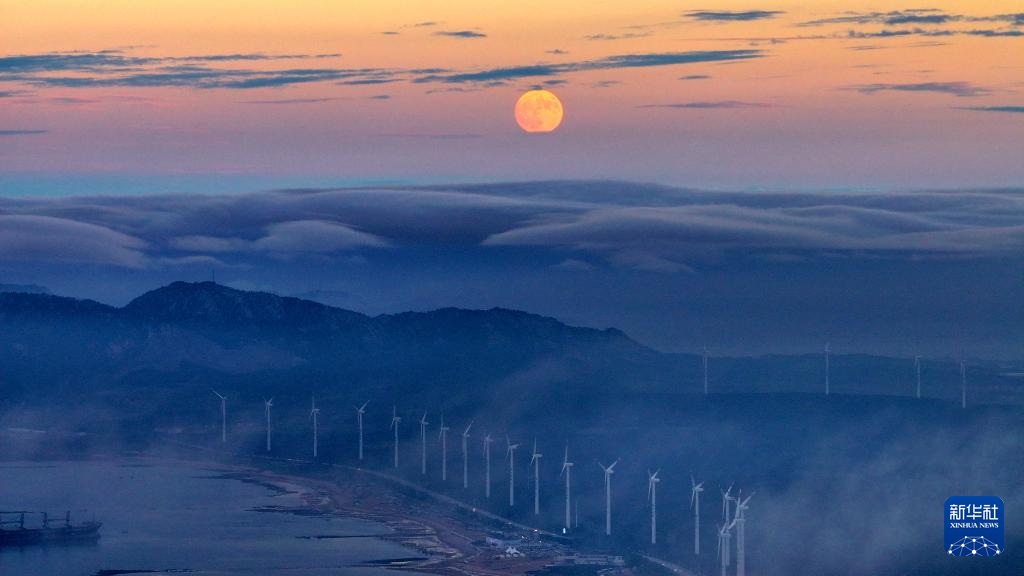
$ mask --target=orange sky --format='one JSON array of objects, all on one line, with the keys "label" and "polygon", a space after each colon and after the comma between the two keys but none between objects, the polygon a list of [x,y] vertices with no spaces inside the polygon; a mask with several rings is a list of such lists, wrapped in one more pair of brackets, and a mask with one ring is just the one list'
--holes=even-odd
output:
[{"label": "orange sky", "polygon": [[[1011,184],[1020,182],[1022,106],[1024,21],[1004,16],[1024,11],[1019,1],[931,2],[932,11],[904,12],[907,6],[886,2],[721,2],[692,8],[718,12],[777,11],[767,17],[700,19],[674,1],[614,2],[520,0],[516,2],[420,1],[335,2],[183,1],[159,5],[125,1],[77,2],[0,2],[0,133],[0,169],[8,171],[105,172],[254,172],[362,177],[497,179],[513,176],[529,165],[538,177],[625,177],[714,186],[831,185],[840,186],[923,186],[953,178],[957,184]],[[262,87],[209,87],[182,80],[124,80],[124,75],[159,73],[187,65],[220,78],[226,72],[286,75],[289,70],[387,69],[380,83],[292,82],[276,77]],[[518,94],[547,81],[566,106],[565,123],[545,140],[520,133],[510,112]],[[67,54],[72,51],[154,59],[133,72],[107,62],[98,67],[18,69],[13,57]],[[639,67],[586,64],[616,56],[757,50],[752,58]],[[544,75],[507,77],[487,82],[430,81],[423,69],[443,69],[442,76],[535,65],[557,67]],[[253,54],[306,56],[337,53],[325,58],[157,62],[172,57]],[[865,20],[812,25],[804,23],[856,14]],[[53,82],[57,78],[88,79],[91,85]],[[850,38],[884,32],[900,34],[888,37]],[[910,14],[912,21],[886,21]]]}]

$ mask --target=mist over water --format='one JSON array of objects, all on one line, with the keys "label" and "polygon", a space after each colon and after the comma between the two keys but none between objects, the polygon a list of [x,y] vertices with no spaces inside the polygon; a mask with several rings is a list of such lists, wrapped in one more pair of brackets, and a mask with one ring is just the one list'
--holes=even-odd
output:
[{"label": "mist over water", "polygon": [[[63,519],[65,509],[71,506],[73,523],[94,517],[103,523],[100,540],[88,544],[0,548],[0,574],[7,576],[91,576],[102,570],[176,570],[198,575],[257,574],[271,576],[287,574],[320,575],[344,573],[370,576],[384,573],[383,569],[352,567],[364,562],[418,556],[415,552],[374,537],[388,531],[381,525],[361,519],[301,516],[282,512],[262,512],[255,509],[272,506],[297,507],[303,503],[295,493],[279,493],[262,486],[218,476],[224,472],[182,464],[150,464],[140,461],[104,462],[75,462],[40,463],[14,462],[0,464],[0,510],[46,511]],[[27,527],[40,523],[38,517],[28,517]],[[324,534],[346,538],[316,539]]]}]

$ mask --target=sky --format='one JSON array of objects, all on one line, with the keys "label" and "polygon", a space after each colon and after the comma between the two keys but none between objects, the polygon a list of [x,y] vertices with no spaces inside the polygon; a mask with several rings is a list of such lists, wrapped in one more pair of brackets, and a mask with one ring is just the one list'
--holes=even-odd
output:
[{"label": "sky", "polygon": [[[5,187],[19,193],[73,193],[79,190],[59,176],[82,173],[114,187],[124,174],[148,176],[148,189],[169,190],[186,174],[210,190],[244,191],[257,173],[273,186],[377,182],[426,183],[562,178],[615,178],[724,189],[798,188],[863,189],[1017,185],[1024,170],[1021,161],[1024,7],[1013,1],[895,3],[891,1],[741,2],[695,4],[670,1],[495,1],[484,11],[473,1],[308,1],[295,4],[262,1],[92,2],[0,2],[0,167]],[[558,131],[543,138],[521,132],[511,112],[520,93],[534,87],[547,87],[562,99],[567,116]]]},{"label": "sky", "polygon": [[[217,280],[234,286],[304,296],[370,313],[451,306],[520,308],[588,326],[614,326],[659,349],[755,353],[818,350],[828,338],[836,350],[1020,359],[1024,339],[1024,6],[1010,1],[895,3],[890,1],[744,2],[488,2],[343,2],[189,1],[167,3],[0,0],[0,283],[39,283],[56,292],[117,304],[172,280]],[[554,133],[526,134],[516,123],[512,108],[524,90],[552,90],[563,103],[565,119]]]}]

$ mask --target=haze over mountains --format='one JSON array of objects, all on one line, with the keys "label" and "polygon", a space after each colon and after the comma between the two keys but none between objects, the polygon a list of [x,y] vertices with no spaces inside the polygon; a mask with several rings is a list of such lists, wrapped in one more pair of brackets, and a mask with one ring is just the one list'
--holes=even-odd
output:
[{"label": "haze over mountains", "polygon": [[[6,401],[70,403],[155,389],[167,400],[213,386],[270,395],[282,387],[342,395],[371,390],[412,399],[444,393],[450,405],[482,405],[510,394],[526,399],[520,409],[552,400],[703,392],[700,356],[662,353],[640,344],[619,330],[572,327],[552,318],[507,309],[467,310],[455,308],[370,316],[301,299],[233,289],[213,282],[176,283],[143,294],[120,309],[88,300],[20,292],[0,293],[0,349]],[[711,392],[821,392],[824,373],[822,353],[748,358],[711,358]],[[911,359],[837,353],[832,359],[832,386],[835,393],[912,395],[917,377]],[[971,403],[1020,403],[1020,381],[1013,367],[990,364],[970,366]],[[922,370],[925,396],[958,401],[960,380],[956,363],[945,359],[925,359]]]}]

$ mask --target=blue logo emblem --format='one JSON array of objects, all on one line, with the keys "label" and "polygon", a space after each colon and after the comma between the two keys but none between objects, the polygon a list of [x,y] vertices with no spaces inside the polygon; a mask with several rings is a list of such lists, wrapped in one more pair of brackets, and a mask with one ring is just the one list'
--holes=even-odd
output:
[{"label": "blue logo emblem", "polygon": [[1003,502],[1000,498],[992,496],[954,496],[945,500],[945,542],[947,554],[953,556],[997,556],[1004,553],[1004,520],[1005,512]]}]

